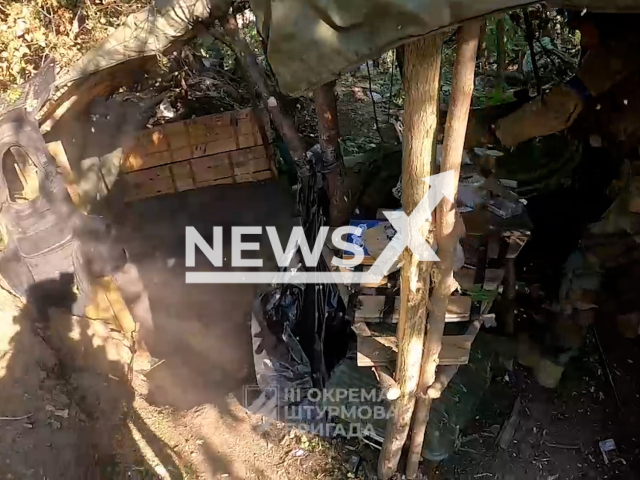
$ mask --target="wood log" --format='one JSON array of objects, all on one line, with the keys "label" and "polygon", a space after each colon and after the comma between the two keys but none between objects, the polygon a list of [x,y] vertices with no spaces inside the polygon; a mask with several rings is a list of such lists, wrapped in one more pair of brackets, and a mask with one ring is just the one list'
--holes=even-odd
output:
[{"label": "wood log", "polygon": [[[409,216],[427,192],[427,184],[423,179],[431,175],[435,164],[435,146],[438,121],[441,53],[443,34],[437,33],[404,45],[404,60],[403,83],[406,94],[405,103],[403,141],[403,189],[402,200],[404,210]],[[401,302],[398,329],[398,353],[396,371],[396,381],[400,389],[400,395],[394,403],[391,416],[388,421],[378,465],[378,478],[388,480],[396,471],[403,446],[407,438],[413,413],[420,372],[425,326],[426,307],[431,267],[431,262],[420,262],[414,254],[407,250],[404,254],[401,276]],[[424,225],[422,234],[430,240],[429,225]]]},{"label": "wood log", "polygon": [[225,32],[238,58],[246,71],[247,78],[258,93],[264,105],[292,155],[298,175],[304,178],[308,177],[310,170],[307,163],[304,145],[296,129],[292,118],[284,112],[275,96],[266,79],[264,70],[259,64],[254,53],[240,33],[236,20],[233,15],[228,15],[224,23]]},{"label": "wood log", "polygon": [[[444,197],[436,208],[436,236],[440,261],[437,265],[437,278],[430,301],[428,330],[425,340],[421,374],[419,384],[419,391],[424,393],[434,382],[441,347],[448,301],[457,284],[453,277],[455,247],[464,229],[456,219],[455,203]],[[445,172],[453,169],[453,191],[457,192],[465,135],[474,85],[474,71],[481,25],[481,21],[475,20],[462,25],[457,32],[457,54],[452,75],[452,87],[443,143],[443,154],[440,171]],[[416,478],[429,416],[431,401],[418,401],[413,427],[406,473],[408,478]]]},{"label": "wood log", "polygon": [[339,129],[336,97],[334,89],[336,82],[332,81],[318,87],[314,93],[314,97],[318,123],[319,142],[322,151],[325,175],[329,200],[329,225],[334,227],[341,226],[347,223],[349,219],[350,207],[348,200],[344,192],[344,175],[345,169],[342,154],[340,150],[339,141],[340,136]]}]

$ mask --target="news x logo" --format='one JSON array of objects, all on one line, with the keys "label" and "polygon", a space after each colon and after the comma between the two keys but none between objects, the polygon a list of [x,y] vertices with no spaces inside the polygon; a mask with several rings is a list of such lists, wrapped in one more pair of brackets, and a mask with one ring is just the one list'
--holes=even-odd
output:
[{"label": "news x logo", "polygon": [[[318,272],[298,271],[240,271],[222,272],[188,271],[186,275],[186,283],[263,283],[267,284],[282,283],[378,283],[396,262],[406,246],[422,261],[439,261],[438,257],[420,232],[422,226],[431,220],[431,214],[444,196],[453,202],[455,193],[455,172],[451,170],[422,179],[429,184],[429,189],[409,217],[402,211],[384,212],[397,233],[367,272],[346,271]],[[300,251],[306,265],[317,265],[330,227],[321,227],[312,250],[306,239],[302,227],[294,227],[285,248],[279,238],[275,226],[266,226],[266,232],[279,267],[288,268],[295,253]],[[196,246],[215,267],[223,267],[223,230],[221,226],[213,226],[213,243],[209,244],[194,227],[186,227],[186,267],[195,268]],[[231,267],[248,268],[263,267],[263,259],[243,258],[242,251],[259,250],[259,243],[243,240],[244,235],[261,235],[264,231],[262,226],[236,226],[231,228]],[[345,242],[344,237],[348,234],[359,234],[357,226],[343,226],[334,230],[330,239],[336,247],[353,252],[354,256],[348,260],[334,257],[331,262],[334,266],[350,269],[360,264],[365,256],[361,246]]]}]

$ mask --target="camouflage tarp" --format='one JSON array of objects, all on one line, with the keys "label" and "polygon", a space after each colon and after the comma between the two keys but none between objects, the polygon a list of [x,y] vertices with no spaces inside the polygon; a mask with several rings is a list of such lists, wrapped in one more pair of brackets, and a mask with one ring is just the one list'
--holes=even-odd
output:
[{"label": "camouflage tarp", "polygon": [[[533,3],[519,0],[250,0],[259,28],[267,42],[269,60],[277,76],[282,90],[288,93],[296,93],[329,81],[353,67],[411,39],[444,28],[450,27],[469,19]],[[160,54],[173,42],[188,35],[197,21],[221,15],[228,11],[232,0],[156,0],[156,4],[132,15],[106,39],[85,55],[59,83],[65,83],[135,58]],[[556,0],[553,6],[616,12],[640,12],[640,0]]]},{"label": "camouflage tarp", "polygon": [[[444,28],[454,26],[463,21],[495,12],[533,3],[519,0],[279,0],[250,0],[252,9],[256,15],[258,27],[268,43],[268,58],[283,91],[290,93],[296,93],[329,81],[353,67],[411,39]],[[640,0],[557,0],[550,6],[613,12],[640,12]]]}]

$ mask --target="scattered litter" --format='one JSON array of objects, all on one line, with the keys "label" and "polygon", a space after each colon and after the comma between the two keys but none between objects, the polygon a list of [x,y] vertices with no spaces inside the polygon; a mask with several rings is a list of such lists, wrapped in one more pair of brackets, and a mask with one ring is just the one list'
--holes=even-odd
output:
[{"label": "scattered litter", "polygon": [[3,420],[7,421],[18,420],[22,420],[30,417],[34,414],[31,413],[30,414],[18,417],[0,417],[0,421],[4,421]]},{"label": "scattered litter", "polygon": [[61,423],[55,420],[49,420],[47,423],[51,425],[54,429],[58,429],[61,428]]},{"label": "scattered litter", "polygon": [[360,464],[361,459],[358,455],[355,455],[351,456],[349,461],[348,464],[348,470],[353,473],[356,473]]},{"label": "scattered litter", "polygon": [[69,414],[69,410],[68,409],[60,410],[56,409],[53,405],[47,404],[45,408],[46,410],[47,411],[52,412],[57,416],[65,418],[68,418]]},{"label": "scattered litter", "polygon": [[294,450],[291,452],[291,456],[295,457],[300,458],[307,456],[307,452],[304,450],[299,448],[299,449]]},{"label": "scattered litter", "polygon": [[481,316],[481,319],[483,323],[485,328],[490,328],[497,327],[496,317],[495,313],[490,313],[492,314],[485,314]]},{"label": "scattered litter", "polygon": [[516,180],[504,179],[498,179],[499,183],[508,188],[511,188],[516,189],[518,185],[518,183]]},{"label": "scattered litter", "polygon": [[457,207],[456,209],[458,213],[465,213],[470,212],[474,210],[472,207],[463,206],[461,207]]},{"label": "scattered litter", "polygon": [[504,155],[503,152],[493,149],[488,149],[480,147],[475,147],[474,149],[474,153],[479,156],[484,156],[499,157]]},{"label": "scattered litter", "polygon": [[367,92],[367,96],[373,100],[373,102],[378,103],[384,101],[384,98],[379,94],[375,92]]},{"label": "scattered litter", "polygon": [[176,259],[174,258],[168,258],[166,262],[168,268],[172,268],[175,264],[176,263]]},{"label": "scattered litter", "polygon": [[505,450],[509,447],[513,440],[517,427],[519,423],[519,413],[522,406],[519,396],[515,401],[512,412],[509,418],[505,423],[499,435],[498,434],[497,442],[500,447]]},{"label": "scattered litter", "polygon": [[158,106],[156,112],[158,117],[167,118],[173,118],[176,116],[176,112],[171,105],[168,99],[165,98]]},{"label": "scattered litter", "polygon": [[521,213],[523,209],[523,205],[518,202],[511,202],[502,198],[496,198],[489,201],[487,205],[488,210],[504,219],[517,215]]},{"label": "scattered litter", "polygon": [[581,445],[566,445],[558,444],[547,442],[545,440],[544,444],[547,446],[555,448],[566,449],[576,449],[576,450],[581,448]]},{"label": "scattered litter", "polygon": [[607,466],[611,462],[613,462],[619,459],[619,455],[614,439],[608,439],[599,442],[599,448],[602,453],[604,461]]},{"label": "scattered litter", "polygon": [[32,429],[33,428],[33,424],[28,423],[24,423],[23,426],[28,429]]}]

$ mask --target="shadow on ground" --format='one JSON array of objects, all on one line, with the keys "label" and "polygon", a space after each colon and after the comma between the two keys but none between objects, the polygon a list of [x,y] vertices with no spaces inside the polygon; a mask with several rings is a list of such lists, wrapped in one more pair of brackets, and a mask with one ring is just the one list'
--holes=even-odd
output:
[{"label": "shadow on ground", "polygon": [[[26,304],[21,307],[3,290],[3,313],[16,312],[12,319],[6,314],[1,321],[0,364],[0,447],[7,453],[0,464],[1,478],[41,479],[88,478],[157,478],[157,467],[161,464],[175,478],[183,478],[177,465],[175,452],[154,434],[140,418],[133,406],[135,394],[127,379],[126,365],[114,359],[113,343],[108,341],[109,329],[98,334],[95,323],[69,314],[71,307],[76,298],[73,288],[73,277],[63,275],[58,279],[39,282],[29,288]],[[148,462],[150,458],[159,460],[155,466]]]}]

